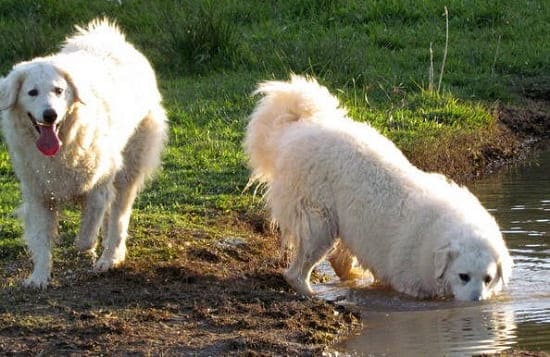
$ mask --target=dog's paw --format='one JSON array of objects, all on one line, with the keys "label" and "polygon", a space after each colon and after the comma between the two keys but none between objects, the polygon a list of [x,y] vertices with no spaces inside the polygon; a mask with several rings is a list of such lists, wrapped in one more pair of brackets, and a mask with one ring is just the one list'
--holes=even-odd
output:
[{"label": "dog's paw", "polygon": [[76,257],[77,261],[84,265],[92,266],[97,262],[98,256],[95,250],[87,250],[89,251],[77,252]]},{"label": "dog's paw", "polygon": [[28,278],[24,280],[22,284],[25,288],[40,289],[45,289],[48,285],[48,278],[49,277],[41,275],[32,273]]},{"label": "dog's paw", "polygon": [[305,296],[312,296],[316,293],[312,290],[309,283],[303,279],[301,279],[298,277],[293,276],[293,274],[288,271],[284,273],[284,277],[288,284],[295,290],[299,293]]},{"label": "dog's paw", "polygon": [[103,254],[100,259],[93,264],[93,271],[96,273],[101,273],[117,267],[121,265],[124,260],[124,258],[120,259],[118,259],[111,257],[105,257]]},{"label": "dog's paw", "polygon": [[74,241],[74,245],[77,250],[82,253],[94,252],[97,243],[96,239],[84,238],[82,238],[79,234]]},{"label": "dog's paw", "polygon": [[79,256],[92,260],[94,263],[98,258],[98,256],[94,248],[90,250],[84,251],[79,251]]}]

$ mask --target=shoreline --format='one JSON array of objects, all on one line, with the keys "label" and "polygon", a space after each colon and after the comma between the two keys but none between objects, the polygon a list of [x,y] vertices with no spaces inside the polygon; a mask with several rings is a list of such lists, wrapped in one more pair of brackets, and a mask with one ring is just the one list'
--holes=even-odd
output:
[{"label": "shoreline", "polygon": [[[497,172],[503,167],[524,161],[532,152],[544,147],[550,142],[550,102],[541,100],[528,100],[521,106],[500,104],[494,109],[495,123],[484,132],[480,133],[472,133],[462,136],[450,138],[443,138],[440,142],[421,145],[407,155],[414,164],[423,170],[443,173],[457,182],[463,184]],[[445,147],[453,146],[459,144],[451,150]]]}]

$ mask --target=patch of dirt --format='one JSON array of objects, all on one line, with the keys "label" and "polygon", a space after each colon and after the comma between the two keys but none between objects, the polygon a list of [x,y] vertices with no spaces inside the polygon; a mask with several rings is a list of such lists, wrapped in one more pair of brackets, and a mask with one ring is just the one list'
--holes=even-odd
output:
[{"label": "patch of dirt", "polygon": [[527,100],[524,107],[508,106],[500,106],[497,113],[499,121],[505,128],[519,138],[530,140],[548,139],[550,136],[550,102],[538,100]]},{"label": "patch of dirt", "polygon": [[[229,238],[205,244],[190,237],[166,233],[182,252],[179,258],[152,263],[142,258],[130,258],[122,268],[103,274],[89,273],[90,261],[79,258],[71,247],[56,253],[54,263],[54,279],[51,287],[44,291],[22,289],[19,284],[30,269],[27,257],[21,257],[7,269],[0,270],[0,354],[58,355],[63,354],[87,355],[108,354],[152,354],[212,356],[217,355],[319,355],[328,344],[360,327],[359,317],[340,306],[296,294],[282,279],[283,259],[276,236],[255,234],[258,224],[256,216],[250,218],[246,238]],[[243,214],[235,224],[244,229],[247,217]]]},{"label": "patch of dirt", "polygon": [[550,138],[550,98],[546,98],[526,99],[521,106],[499,104],[494,108],[495,122],[493,126],[481,131],[473,131],[469,133],[457,135],[451,134],[432,140],[427,140],[406,153],[413,163],[424,170],[442,172],[461,184],[494,173],[504,166],[517,162],[523,161],[531,152],[539,146],[545,146]]}]

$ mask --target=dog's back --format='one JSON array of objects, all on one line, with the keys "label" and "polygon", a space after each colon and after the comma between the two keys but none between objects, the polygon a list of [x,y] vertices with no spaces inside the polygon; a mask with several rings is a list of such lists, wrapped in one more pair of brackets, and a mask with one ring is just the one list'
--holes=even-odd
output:
[{"label": "dog's back", "polygon": [[[103,19],[96,19],[92,21],[84,27],[76,26],[76,33],[66,39],[62,47],[61,52],[66,54],[81,51],[85,51],[92,55],[99,57],[108,58],[117,61],[123,61],[129,58],[135,58],[137,50],[130,44],[126,41],[125,36],[120,30],[116,24],[105,18]],[[143,57],[139,53],[136,57]],[[131,51],[131,56],[127,53]]]}]

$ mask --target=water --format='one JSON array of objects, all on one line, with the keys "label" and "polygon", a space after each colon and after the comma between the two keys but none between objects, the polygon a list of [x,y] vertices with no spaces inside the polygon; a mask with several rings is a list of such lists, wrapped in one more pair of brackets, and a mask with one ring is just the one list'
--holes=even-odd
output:
[{"label": "water", "polygon": [[421,301],[389,291],[372,288],[347,288],[338,283],[326,284],[318,287],[320,294],[328,299],[345,294],[345,303],[361,311],[364,327],[358,334],[334,346],[335,350],[348,354],[381,356],[468,356],[473,354],[501,352],[510,348],[550,352],[550,150],[540,155],[527,165],[509,170],[500,175],[472,184],[470,188],[497,219],[515,263],[510,284],[503,295],[484,303],[462,303],[450,301]]}]

